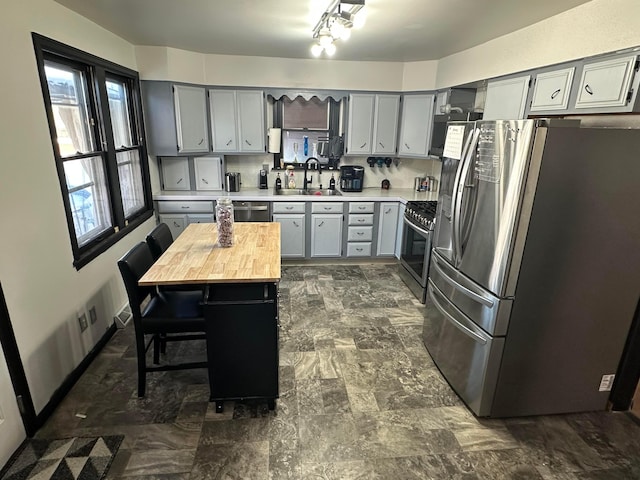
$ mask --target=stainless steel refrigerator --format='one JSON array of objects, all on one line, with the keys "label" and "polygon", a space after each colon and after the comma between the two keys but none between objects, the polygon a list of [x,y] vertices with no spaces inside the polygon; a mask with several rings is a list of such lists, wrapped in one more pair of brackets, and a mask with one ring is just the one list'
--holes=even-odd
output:
[{"label": "stainless steel refrigerator", "polygon": [[580,128],[577,121],[516,120],[449,123],[443,162],[423,335],[425,346],[448,382],[476,415],[499,417],[605,410],[611,387],[640,295],[640,130]]}]

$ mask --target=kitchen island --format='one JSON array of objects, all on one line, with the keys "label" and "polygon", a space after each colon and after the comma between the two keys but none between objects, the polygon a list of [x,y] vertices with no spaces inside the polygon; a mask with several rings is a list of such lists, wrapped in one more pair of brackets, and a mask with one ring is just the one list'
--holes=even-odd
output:
[{"label": "kitchen island", "polygon": [[217,225],[212,223],[190,224],[139,281],[140,285],[152,286],[175,285],[203,285],[203,309],[206,322],[207,351],[210,389],[210,401],[216,401],[216,412],[223,412],[223,401],[256,398],[267,399],[270,409],[275,408],[275,400],[278,396],[278,285],[281,277],[280,248],[280,223],[259,223],[246,222],[234,224],[234,242],[230,248],[219,247]]}]

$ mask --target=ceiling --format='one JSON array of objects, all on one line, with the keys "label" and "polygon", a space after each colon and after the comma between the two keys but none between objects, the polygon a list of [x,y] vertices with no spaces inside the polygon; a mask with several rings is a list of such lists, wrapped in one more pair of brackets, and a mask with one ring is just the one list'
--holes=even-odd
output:
[{"label": "ceiling", "polygon": [[[292,58],[311,58],[312,30],[331,0],[136,0],[55,0],[135,45],[167,46],[201,53]],[[332,58],[337,60],[406,62],[439,59],[525,27],[589,1],[583,0],[365,0],[366,24],[345,42],[337,41],[337,52]]]}]

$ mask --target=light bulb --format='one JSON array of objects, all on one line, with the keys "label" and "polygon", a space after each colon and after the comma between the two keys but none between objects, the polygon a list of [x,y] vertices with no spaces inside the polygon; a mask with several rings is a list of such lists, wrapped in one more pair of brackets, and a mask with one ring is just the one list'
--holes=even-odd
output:
[{"label": "light bulb", "polygon": [[319,57],[321,54],[323,50],[323,47],[320,45],[316,43],[314,43],[311,48],[311,52],[314,57]]},{"label": "light bulb", "polygon": [[328,56],[332,56],[334,55],[336,51],[336,47],[335,44],[331,43],[325,47],[325,50]]},{"label": "light bulb", "polygon": [[343,33],[345,29],[344,25],[339,21],[335,20],[332,25],[330,29],[331,33],[332,38],[342,38]]},{"label": "light bulb", "polygon": [[351,29],[349,28],[344,28],[341,33],[340,38],[341,40],[345,41],[349,39],[351,35]]}]

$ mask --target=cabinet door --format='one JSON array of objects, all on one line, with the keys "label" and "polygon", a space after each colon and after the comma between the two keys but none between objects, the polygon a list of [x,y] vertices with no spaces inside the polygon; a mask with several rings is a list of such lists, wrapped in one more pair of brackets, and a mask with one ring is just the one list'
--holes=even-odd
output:
[{"label": "cabinet door", "polygon": [[585,64],[583,70],[575,105],[575,109],[610,107],[620,107],[626,105],[635,66],[636,56],[628,56],[620,58],[604,61]]},{"label": "cabinet door", "polygon": [[372,153],[380,155],[395,155],[396,151],[396,142],[398,127],[399,99],[399,95],[376,95],[375,100],[375,113],[373,131],[373,142]]},{"label": "cabinet door", "polygon": [[239,149],[237,131],[236,96],[235,91],[231,90],[209,90],[209,96],[213,152],[237,152]]},{"label": "cabinet door", "polygon": [[305,258],[305,214],[273,214],[273,221],[281,223],[281,257],[292,257]]},{"label": "cabinet door", "polygon": [[262,153],[266,152],[265,108],[265,103],[263,91],[236,91],[238,128],[239,151],[247,153],[254,152],[258,152]]},{"label": "cabinet door", "polygon": [[188,160],[188,157],[177,157],[173,158],[165,157],[161,157],[161,165],[163,181],[163,190],[190,190],[190,184]]},{"label": "cabinet door", "polygon": [[311,257],[340,257],[342,253],[342,230],[343,216],[339,214],[312,214],[311,249]]},{"label": "cabinet door", "polygon": [[380,208],[378,224],[377,256],[392,256],[395,254],[398,223],[399,204],[397,203],[385,202],[380,204]]},{"label": "cabinet door", "polygon": [[194,160],[194,169],[196,190],[223,190],[222,160],[220,157],[196,157]]},{"label": "cabinet door", "polygon": [[400,139],[398,151],[399,155],[413,157],[426,157],[430,146],[432,125],[433,121],[434,97],[433,93],[424,95],[405,95],[403,98],[403,103],[400,132]]},{"label": "cabinet door", "polygon": [[166,223],[171,231],[174,240],[183,232],[188,223],[187,220],[187,215],[181,215],[163,214],[158,216],[161,223]]},{"label": "cabinet door", "polygon": [[568,106],[570,92],[575,68],[573,67],[564,69],[541,73],[536,76],[531,106],[529,111],[566,110]]},{"label": "cabinet door", "polygon": [[208,128],[206,106],[206,90],[202,87],[198,87],[174,85],[174,98],[176,121],[176,129],[179,153],[208,152],[209,150]]},{"label": "cabinet door", "polygon": [[483,116],[483,120],[508,120],[523,119],[524,115],[530,79],[529,75],[497,81],[492,81],[488,83]]},{"label": "cabinet door", "polygon": [[374,101],[375,95],[371,94],[351,94],[349,97],[348,116],[347,143],[345,155],[365,155],[372,153],[372,140],[374,105]]}]

